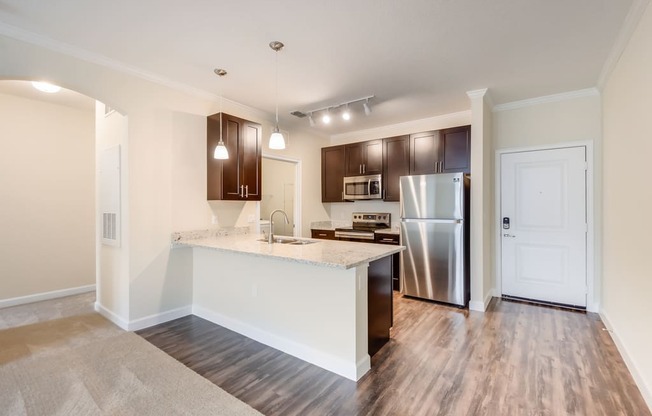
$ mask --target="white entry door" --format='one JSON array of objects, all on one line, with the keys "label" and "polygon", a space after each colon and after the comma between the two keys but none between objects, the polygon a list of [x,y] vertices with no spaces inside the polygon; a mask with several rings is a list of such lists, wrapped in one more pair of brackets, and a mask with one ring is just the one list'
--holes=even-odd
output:
[{"label": "white entry door", "polygon": [[502,295],[581,307],[586,307],[587,244],[586,189],[586,146],[501,154],[501,215]]}]

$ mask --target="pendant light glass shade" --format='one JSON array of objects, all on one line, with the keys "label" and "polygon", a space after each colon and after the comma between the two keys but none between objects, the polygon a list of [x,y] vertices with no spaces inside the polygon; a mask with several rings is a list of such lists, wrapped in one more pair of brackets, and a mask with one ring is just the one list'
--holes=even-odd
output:
[{"label": "pendant light glass shade", "polygon": [[228,150],[225,145],[223,141],[220,141],[217,145],[214,151],[214,158],[216,159],[220,159],[224,160],[229,158]]},{"label": "pendant light glass shade", "polygon": [[222,114],[220,111],[220,138],[218,143],[214,151],[214,159],[220,159],[222,160],[229,159],[228,149],[226,147],[222,137]]},{"label": "pendant light glass shade", "polygon": [[283,149],[285,149],[285,141],[283,136],[280,132],[277,126],[270,137],[269,144],[269,148],[272,149],[278,150]]},{"label": "pendant light glass shade", "polygon": [[276,118],[276,124],[273,132],[270,137],[268,145],[270,149],[280,150],[286,148],[285,140],[282,134],[280,133],[278,125],[278,51],[284,47],[284,43],[277,41],[272,41],[269,45],[271,49],[275,51],[276,60],[275,64],[276,70]]}]

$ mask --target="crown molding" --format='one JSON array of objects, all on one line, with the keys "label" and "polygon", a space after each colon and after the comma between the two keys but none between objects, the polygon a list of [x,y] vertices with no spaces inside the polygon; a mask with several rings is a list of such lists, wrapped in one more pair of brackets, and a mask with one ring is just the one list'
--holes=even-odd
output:
[{"label": "crown molding", "polygon": [[606,60],[603,66],[597,82],[597,87],[602,91],[609,77],[615,68],[625,50],[643,15],[651,0],[634,0],[626,17],[624,23]]},{"label": "crown molding", "polygon": [[[189,95],[197,98],[215,102],[220,102],[220,96],[170,79],[149,71],[144,70],[90,51],[29,31],[5,23],[0,21],[0,35],[34,45],[78,59],[136,77]],[[262,110],[222,97],[223,101],[227,103],[233,108],[238,108],[245,112],[256,115],[265,120],[272,120],[271,115]]]},{"label": "crown molding", "polygon": [[526,107],[548,103],[557,102],[578,98],[600,96],[600,92],[596,87],[579,90],[544,96],[501,104],[497,105],[493,107],[493,112],[512,110]]}]

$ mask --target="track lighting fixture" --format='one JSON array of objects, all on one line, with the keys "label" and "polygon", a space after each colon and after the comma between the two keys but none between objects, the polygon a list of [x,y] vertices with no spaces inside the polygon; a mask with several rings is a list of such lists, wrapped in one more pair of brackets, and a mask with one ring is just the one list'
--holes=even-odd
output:
[{"label": "track lighting fixture", "polygon": [[341,108],[341,116],[343,120],[347,121],[351,119],[352,117],[350,109],[350,104],[362,102],[364,111],[367,116],[371,114],[370,99],[375,98],[374,94],[356,99],[308,111],[294,111],[290,113],[296,117],[303,118],[307,116],[311,127],[316,127],[316,122],[314,117],[315,113],[321,113],[321,122],[324,124],[329,124],[332,119],[330,112],[332,110],[337,110],[338,113]]}]

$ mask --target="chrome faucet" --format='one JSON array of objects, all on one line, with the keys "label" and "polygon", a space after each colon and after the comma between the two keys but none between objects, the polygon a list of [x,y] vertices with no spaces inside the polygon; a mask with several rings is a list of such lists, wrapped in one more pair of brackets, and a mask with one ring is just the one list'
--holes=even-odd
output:
[{"label": "chrome faucet", "polygon": [[286,224],[289,224],[289,220],[287,215],[284,211],[280,209],[275,209],[277,210],[272,211],[270,215],[269,224],[270,222],[270,227],[268,239],[268,244],[272,244],[274,243],[273,224],[273,217],[275,213],[280,212],[284,215]]}]

